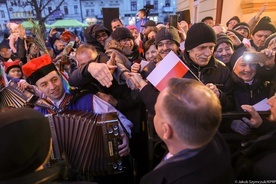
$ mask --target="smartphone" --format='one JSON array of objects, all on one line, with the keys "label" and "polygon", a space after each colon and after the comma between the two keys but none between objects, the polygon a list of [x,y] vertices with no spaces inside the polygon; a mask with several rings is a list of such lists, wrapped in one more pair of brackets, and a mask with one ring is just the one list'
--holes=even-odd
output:
[{"label": "smartphone", "polygon": [[60,32],[64,32],[65,30],[65,28],[55,28],[56,31]]},{"label": "smartphone", "polygon": [[178,20],[179,16],[175,14],[171,15],[169,17],[169,26],[173,26],[173,27],[177,28],[178,22]]},{"label": "smartphone", "polygon": [[248,62],[252,62],[261,64],[265,62],[267,60],[267,56],[263,53],[255,51],[247,51],[249,52],[244,52],[243,57],[243,61]]}]

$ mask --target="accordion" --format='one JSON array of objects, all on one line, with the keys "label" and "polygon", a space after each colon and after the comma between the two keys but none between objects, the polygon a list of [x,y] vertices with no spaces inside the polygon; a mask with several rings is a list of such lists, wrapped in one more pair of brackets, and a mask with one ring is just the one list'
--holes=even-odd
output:
[{"label": "accordion", "polygon": [[2,88],[2,89],[0,92],[0,107],[18,108],[21,107],[25,106],[28,104],[33,104],[39,98],[32,93],[26,90],[23,91],[19,89],[16,82],[12,81],[10,81],[7,87]]},{"label": "accordion", "polygon": [[53,143],[53,150],[52,159],[59,161],[64,153],[72,168],[78,173],[83,174],[90,173],[95,176],[100,176],[125,172],[122,160],[118,152],[118,145],[122,142],[119,130],[119,121],[116,113],[99,114],[84,112],[64,112],[62,113],[49,114],[45,116],[49,119]]}]

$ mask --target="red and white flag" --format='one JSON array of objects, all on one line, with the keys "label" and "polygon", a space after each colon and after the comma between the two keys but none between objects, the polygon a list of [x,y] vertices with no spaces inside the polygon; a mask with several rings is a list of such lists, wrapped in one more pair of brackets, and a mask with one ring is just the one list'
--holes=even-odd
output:
[{"label": "red and white flag", "polygon": [[149,75],[147,78],[147,80],[153,84],[159,91],[161,91],[167,86],[167,82],[172,78],[181,78],[190,70],[172,50],[162,61],[160,61],[156,67]]}]

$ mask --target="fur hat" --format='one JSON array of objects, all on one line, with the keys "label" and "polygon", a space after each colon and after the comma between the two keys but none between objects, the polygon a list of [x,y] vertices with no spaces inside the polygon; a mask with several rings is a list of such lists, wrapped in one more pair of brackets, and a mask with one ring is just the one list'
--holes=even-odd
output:
[{"label": "fur hat", "polygon": [[215,44],[216,44],[216,35],[214,31],[210,26],[205,24],[206,23],[195,23],[188,29],[187,36],[185,43],[185,50],[190,50],[196,47],[201,44],[211,42]]},{"label": "fur hat", "polygon": [[119,42],[119,41],[124,39],[129,38],[134,40],[134,38],[132,34],[128,28],[124,27],[120,27],[116,28],[111,34],[111,37],[117,41]]},{"label": "fur hat", "polygon": [[39,57],[33,59],[28,62],[22,66],[22,70],[24,74],[28,79],[32,85],[35,85],[36,81],[45,76],[49,73],[55,70],[57,70],[55,66],[52,61],[51,57],[48,55],[46,54]]},{"label": "fur hat", "polygon": [[168,27],[170,28],[163,27],[159,30],[157,32],[155,38],[155,44],[157,45],[160,41],[168,39],[169,40],[175,41],[178,46],[180,45],[180,42],[181,40],[178,33],[177,29],[172,26]]},{"label": "fur hat", "polygon": [[228,27],[229,24],[231,20],[236,20],[239,24],[240,22],[240,20],[238,16],[233,16],[232,18],[227,21],[226,26]]},{"label": "fur hat", "polygon": [[217,34],[217,42],[215,46],[214,51],[216,51],[218,47],[221,43],[225,43],[229,44],[232,48],[233,50],[234,48],[233,43],[231,39],[224,33],[221,33]]},{"label": "fur hat", "polygon": [[50,147],[51,134],[49,124],[47,119],[41,113],[30,108],[18,108],[16,109],[12,109],[5,112],[1,112],[0,115],[1,122],[0,125],[0,160],[0,181],[7,180],[19,177],[23,175],[35,172],[36,169],[43,164],[47,157],[49,153]]},{"label": "fur hat", "polygon": [[271,18],[267,16],[264,16],[264,17],[260,19],[260,20],[255,27],[252,33],[253,36],[256,32],[257,32],[261,30],[268,30],[272,32],[273,34],[274,32],[275,34],[276,30],[275,26],[271,20]]}]

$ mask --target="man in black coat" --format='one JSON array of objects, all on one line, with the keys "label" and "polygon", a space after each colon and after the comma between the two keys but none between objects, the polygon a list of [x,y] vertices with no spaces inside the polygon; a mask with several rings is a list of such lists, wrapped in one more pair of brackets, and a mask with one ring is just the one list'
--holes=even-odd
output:
[{"label": "man in black coat", "polygon": [[[233,82],[231,77],[229,68],[225,64],[218,60],[214,58],[213,54],[216,41],[216,36],[213,29],[209,26],[204,23],[196,23],[188,30],[185,45],[184,57],[180,59],[182,59],[186,66],[188,66],[189,70],[182,78],[190,78],[194,79],[199,80],[208,87],[216,94],[220,101],[224,112],[233,110],[234,105],[233,90]],[[178,39],[179,41],[180,39],[176,30],[165,28],[160,29],[156,35],[155,40],[159,54],[163,58],[171,51],[176,52],[179,45]],[[154,87],[143,80],[139,74],[133,74],[133,80],[137,82],[136,84],[140,91],[141,98],[151,114],[155,114],[154,109],[154,105],[156,101],[157,97],[159,93]]]},{"label": "man in black coat", "polygon": [[233,183],[234,177],[231,165],[231,159],[229,150],[221,135],[217,132],[221,119],[221,106],[218,98],[210,89],[198,81],[190,79],[178,79],[174,78],[169,81],[167,86],[159,95],[155,107],[154,127],[159,137],[164,141],[168,148],[169,152],[156,168],[141,179],[141,184],[153,183],[157,184],[178,183],[182,184],[187,183]]}]

